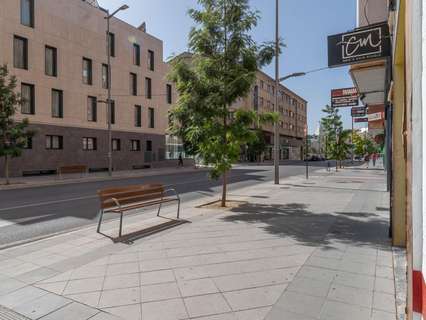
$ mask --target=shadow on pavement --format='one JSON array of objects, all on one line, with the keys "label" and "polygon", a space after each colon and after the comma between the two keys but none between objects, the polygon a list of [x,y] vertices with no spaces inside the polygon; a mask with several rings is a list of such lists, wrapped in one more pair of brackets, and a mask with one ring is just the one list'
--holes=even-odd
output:
[{"label": "shadow on pavement", "polygon": [[387,235],[389,225],[385,218],[381,218],[376,214],[372,213],[346,212],[326,213],[314,213],[308,210],[308,205],[300,203],[292,203],[283,205],[273,204],[263,204],[249,203],[230,210],[233,214],[224,217],[223,220],[230,222],[236,222],[259,223],[264,224],[263,229],[271,234],[283,237],[289,237],[307,246],[330,246],[337,242],[359,246],[387,247],[389,242]]}]

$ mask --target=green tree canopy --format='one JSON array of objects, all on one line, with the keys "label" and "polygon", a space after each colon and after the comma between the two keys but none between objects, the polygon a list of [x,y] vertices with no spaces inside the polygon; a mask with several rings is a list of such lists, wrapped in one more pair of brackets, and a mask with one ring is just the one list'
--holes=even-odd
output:
[{"label": "green tree canopy", "polygon": [[34,133],[28,130],[28,120],[16,121],[14,117],[18,107],[23,103],[20,94],[16,93],[15,91],[17,83],[16,77],[9,75],[8,66],[4,65],[0,67],[0,157],[5,157],[5,170],[6,184],[9,184],[9,162],[11,158],[20,156],[27,143],[29,137],[33,135]]},{"label": "green tree canopy", "polygon": [[190,30],[188,46],[192,54],[191,63],[178,57],[173,60],[170,78],[176,85],[179,96],[177,103],[170,112],[171,132],[183,139],[186,150],[189,154],[200,156],[206,165],[211,166],[211,177],[216,178],[223,177],[222,207],[226,205],[226,191],[227,173],[239,158],[241,146],[257,139],[256,132],[250,129],[256,123],[275,120],[277,115],[269,114],[258,116],[256,112],[247,108],[235,110],[231,107],[238,99],[247,96],[255,81],[258,68],[271,61],[276,50],[268,44],[258,46],[250,36],[250,32],[256,25],[259,17],[257,12],[250,9],[248,0],[199,0],[200,9],[190,9],[189,14],[197,25]]}]

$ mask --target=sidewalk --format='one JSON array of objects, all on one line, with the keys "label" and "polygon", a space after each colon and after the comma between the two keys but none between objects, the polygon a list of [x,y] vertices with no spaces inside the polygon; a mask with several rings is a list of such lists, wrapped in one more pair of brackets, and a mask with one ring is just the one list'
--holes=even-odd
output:
[{"label": "sidewalk", "polygon": [[109,180],[114,180],[128,178],[132,178],[181,173],[189,173],[205,169],[201,168],[196,168],[193,166],[186,166],[184,167],[169,167],[145,169],[132,170],[114,171],[112,177],[108,176],[108,172],[98,172],[88,173],[84,175],[78,174],[68,174],[61,178],[57,175],[42,175],[38,176],[16,177],[10,178],[11,185],[4,185],[4,178],[0,178],[0,191],[2,190],[17,189],[52,185],[67,184],[98,181]]},{"label": "sidewalk", "polygon": [[[183,319],[218,320],[396,320],[393,256],[388,237],[388,195],[385,191],[383,171],[357,170],[348,168],[335,173],[318,172],[308,181],[301,177],[285,178],[279,186],[269,183],[257,184],[231,195],[230,199],[242,201],[240,207],[226,210],[216,209],[197,209],[196,206],[212,200],[208,198],[182,205],[182,218],[191,222],[126,244],[114,244],[91,228],[22,246],[0,251],[0,306],[0,316],[12,310],[26,317],[13,319],[90,319],[95,320],[122,319],[164,320]],[[156,218],[154,213],[126,217],[125,224],[128,231],[158,223],[164,218]],[[117,221],[110,221],[102,228],[108,233],[117,232]],[[172,217],[174,208],[169,206],[166,211]]]}]

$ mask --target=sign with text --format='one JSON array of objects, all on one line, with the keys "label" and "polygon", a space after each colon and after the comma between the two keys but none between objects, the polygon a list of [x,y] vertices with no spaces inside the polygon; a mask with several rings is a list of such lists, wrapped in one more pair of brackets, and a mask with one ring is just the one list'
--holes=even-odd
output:
[{"label": "sign with text", "polygon": [[376,121],[384,119],[384,113],[382,112],[378,112],[376,113],[368,114],[368,120],[371,121]]},{"label": "sign with text", "polygon": [[335,89],[331,90],[331,106],[335,108],[342,107],[348,107],[357,106],[359,103],[357,88],[345,88],[341,89]]},{"label": "sign with text", "polygon": [[351,116],[354,117],[365,117],[366,115],[366,107],[353,107],[351,110]]},{"label": "sign with text", "polygon": [[368,121],[368,117],[364,117],[362,118],[354,118],[354,122],[357,123],[369,122]]},{"label": "sign with text", "polygon": [[389,28],[387,22],[371,25],[367,27],[356,29],[351,32],[328,36],[328,66],[333,67],[353,64],[380,58],[389,57],[391,53],[391,49],[389,32]]}]

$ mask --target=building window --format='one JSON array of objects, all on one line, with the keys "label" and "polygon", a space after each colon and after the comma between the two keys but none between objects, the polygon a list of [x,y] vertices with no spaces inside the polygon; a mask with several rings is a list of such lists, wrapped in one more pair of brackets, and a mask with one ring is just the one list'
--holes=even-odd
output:
[{"label": "building window", "polygon": [[111,100],[110,107],[110,122],[111,124],[115,124],[115,101]]},{"label": "building window", "polygon": [[131,140],[131,151],[140,151],[141,149],[141,147],[140,140]]},{"label": "building window", "polygon": [[35,112],[35,92],[34,85],[22,83],[21,86],[21,96],[22,100],[21,111],[22,114],[34,114]]},{"label": "building window", "polygon": [[153,148],[152,150],[152,142],[151,140],[147,140],[146,143],[146,151],[148,152],[152,152]]},{"label": "building window", "polygon": [[24,69],[28,70],[28,40],[25,38],[17,36],[14,36],[14,67],[17,68]]},{"label": "building window", "polygon": [[63,118],[63,91],[54,89],[52,89],[51,99],[52,107],[52,117],[59,118]]},{"label": "building window", "polygon": [[111,33],[109,33],[109,43],[110,55],[111,57],[115,57],[115,34]]},{"label": "building window", "polygon": [[87,151],[96,150],[97,148],[97,142],[96,138],[90,137],[83,137],[82,141],[83,143],[83,150]]},{"label": "building window", "polygon": [[139,66],[140,66],[140,46],[137,44],[133,44],[133,64]]},{"label": "building window", "polygon": [[102,88],[104,89],[108,89],[109,87],[109,72],[108,65],[106,64],[102,64]]},{"label": "building window", "polygon": [[121,143],[120,139],[112,139],[112,150],[115,151],[120,151],[121,149]]},{"label": "building window", "polygon": [[156,70],[155,69],[155,56],[154,51],[150,50],[148,50],[148,69],[152,71]]},{"label": "building window", "polygon": [[172,85],[168,84],[166,86],[167,98],[167,102],[168,104],[172,104]]},{"label": "building window", "polygon": [[51,150],[56,150],[63,149],[63,138],[62,136],[54,135],[46,135],[46,149]]},{"label": "building window", "polygon": [[97,98],[95,97],[89,96],[87,99],[87,120],[91,122],[96,122],[97,120]]},{"label": "building window", "polygon": [[155,112],[154,108],[148,108],[148,114],[149,128],[155,128]]},{"label": "building window", "polygon": [[34,28],[34,0],[21,0],[20,3],[20,12],[21,24],[30,27]]},{"label": "building window", "polygon": [[135,122],[135,127],[141,127],[142,125],[142,107],[140,105],[136,105],[134,110]]},{"label": "building window", "polygon": [[130,73],[130,94],[134,96],[137,96],[137,75],[133,73]]},{"label": "building window", "polygon": [[147,99],[151,99],[152,97],[152,82],[151,78],[145,78],[145,95]]},{"label": "building window", "polygon": [[33,145],[32,141],[32,137],[26,137],[24,141],[24,143],[23,148],[26,149],[32,149],[32,145]]},{"label": "building window", "polygon": [[261,79],[260,84],[261,89],[264,89],[264,81],[262,80]]},{"label": "building window", "polygon": [[46,75],[56,77],[57,75],[57,49],[53,47],[47,46],[45,48],[45,73]]},{"label": "building window", "polygon": [[92,85],[92,60],[87,58],[83,58],[82,69],[83,83],[88,85]]}]

